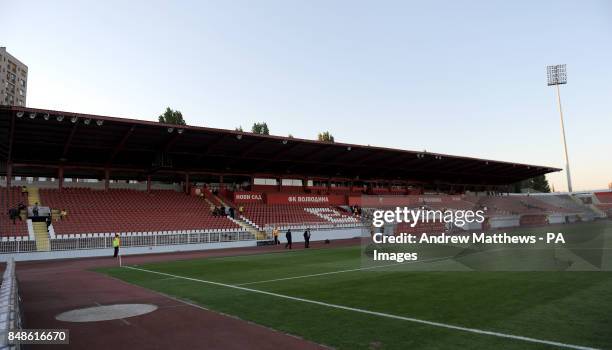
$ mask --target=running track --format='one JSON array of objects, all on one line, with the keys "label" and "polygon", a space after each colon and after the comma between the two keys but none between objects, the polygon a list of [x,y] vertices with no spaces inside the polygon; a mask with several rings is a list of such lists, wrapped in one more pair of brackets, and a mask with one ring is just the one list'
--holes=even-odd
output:
[{"label": "running track", "polygon": [[[17,273],[27,329],[54,328],[68,328],[70,332],[70,345],[57,345],[31,346],[32,349],[114,349],[306,349],[324,349],[320,345],[258,325],[181,302],[157,293],[89,270],[96,267],[117,266],[117,261],[112,258],[80,259],[26,262],[17,262]],[[57,314],[73,309],[120,303],[148,303],[157,305],[159,309],[149,314],[120,320],[85,323],[72,323],[55,320]],[[265,253],[284,250],[280,247],[260,247],[150,255],[130,256],[126,262],[131,264],[210,257]],[[316,242],[310,244],[315,249],[320,248],[356,245],[360,243],[359,239],[336,241],[329,245]],[[295,244],[296,249],[302,249],[303,244]]]}]

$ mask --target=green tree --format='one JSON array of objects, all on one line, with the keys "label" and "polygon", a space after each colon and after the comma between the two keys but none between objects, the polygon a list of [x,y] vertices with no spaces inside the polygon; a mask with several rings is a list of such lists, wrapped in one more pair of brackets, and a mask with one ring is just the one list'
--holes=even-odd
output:
[{"label": "green tree", "polygon": [[545,175],[540,175],[542,176],[535,177],[531,179],[532,181],[532,188],[537,191],[549,193],[551,190],[547,179],[546,179]]},{"label": "green tree", "polygon": [[243,132],[243,130],[242,126],[239,126],[235,128],[235,131]]},{"label": "green tree", "polygon": [[513,189],[513,192],[518,193],[522,192],[523,189],[530,189],[539,192],[549,193],[551,190],[548,181],[544,174],[536,177],[532,178],[516,183],[512,185]]},{"label": "green tree", "polygon": [[169,107],[167,107],[164,113],[159,116],[158,119],[160,123],[172,124],[177,125],[186,125],[186,124],[185,120],[184,120],[181,112],[177,110],[173,110]]},{"label": "green tree", "polygon": [[328,142],[334,142],[334,136],[328,131],[324,131],[326,132],[320,132],[317,137],[319,141]]},{"label": "green tree", "polygon": [[252,127],[252,132],[256,134],[269,135],[269,129],[266,122],[261,122],[263,123],[254,123]]}]

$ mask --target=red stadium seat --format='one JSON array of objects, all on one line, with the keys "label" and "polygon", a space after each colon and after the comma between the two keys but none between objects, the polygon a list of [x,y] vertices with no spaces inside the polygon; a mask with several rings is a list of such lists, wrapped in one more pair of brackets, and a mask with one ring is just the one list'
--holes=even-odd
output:
[{"label": "red stadium seat", "polygon": [[45,205],[57,210],[66,209],[68,216],[64,219],[53,223],[56,234],[102,233],[115,232],[144,232],[190,230],[223,229],[239,230],[241,227],[226,217],[214,217],[210,211],[209,204],[201,198],[170,190],[155,190],[150,193],[135,190],[115,189],[106,191],[78,188],[67,188],[62,191],[45,189],[40,190],[41,202]]},{"label": "red stadium seat", "polygon": [[9,187],[11,188],[2,187],[0,190],[0,237],[19,237],[28,236],[27,226],[26,221],[22,221],[17,218],[15,224],[10,220],[8,212],[10,208],[16,208],[19,203],[28,204],[27,197],[26,195],[21,193],[21,188],[17,187]]}]

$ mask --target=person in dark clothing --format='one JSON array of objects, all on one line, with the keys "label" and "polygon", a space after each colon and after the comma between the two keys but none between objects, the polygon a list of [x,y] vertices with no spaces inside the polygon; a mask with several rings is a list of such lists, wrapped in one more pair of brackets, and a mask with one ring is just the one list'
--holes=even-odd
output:
[{"label": "person in dark clothing", "polygon": [[305,248],[309,248],[309,243],[311,235],[310,230],[308,227],[304,232],[303,237],[304,235]]},{"label": "person in dark clothing", "polygon": [[13,222],[13,224],[16,224],[16,222],[15,222],[18,215],[17,209],[13,208],[10,208],[8,211],[9,217]]},{"label": "person in dark clothing", "polygon": [[39,209],[38,202],[36,202],[32,209],[32,212],[34,217],[38,217],[39,215]]},{"label": "person in dark clothing", "polygon": [[285,250],[287,248],[292,249],[292,234],[290,229],[288,229],[286,235],[287,242],[285,246]]}]

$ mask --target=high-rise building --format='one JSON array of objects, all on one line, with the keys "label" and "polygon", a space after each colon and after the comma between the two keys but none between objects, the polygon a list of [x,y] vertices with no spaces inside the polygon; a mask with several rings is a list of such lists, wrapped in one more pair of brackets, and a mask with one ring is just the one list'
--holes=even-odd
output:
[{"label": "high-rise building", "polygon": [[7,52],[6,47],[0,47],[0,105],[7,105],[26,106],[27,85],[28,67],[23,63]]}]

